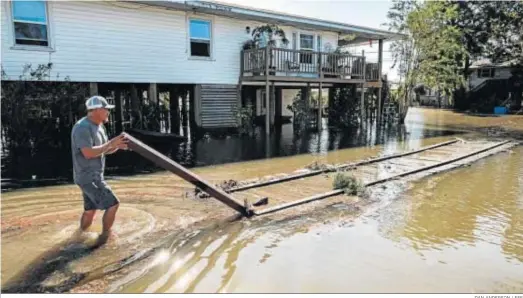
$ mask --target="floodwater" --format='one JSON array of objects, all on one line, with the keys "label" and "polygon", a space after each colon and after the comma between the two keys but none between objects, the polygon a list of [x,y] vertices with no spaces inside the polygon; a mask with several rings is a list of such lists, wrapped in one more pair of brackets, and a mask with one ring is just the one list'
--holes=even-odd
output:
[{"label": "floodwater", "polygon": [[[476,162],[470,166],[411,182],[394,181],[374,193],[367,203],[354,205],[358,198],[340,196],[285,212],[248,220],[236,220],[233,213],[212,199],[198,200],[183,195],[192,188],[171,174],[161,173],[122,178],[109,182],[122,202],[114,229],[117,238],[97,249],[90,246],[100,228],[100,217],[91,230],[79,240],[71,240],[82,208],[80,192],[73,186],[59,186],[13,191],[2,195],[2,290],[20,292],[213,292],[523,292],[523,146],[511,150]],[[454,138],[499,137],[499,131],[490,129],[467,134],[462,130],[499,126],[504,130],[523,131],[523,117],[475,117],[434,110],[411,109],[402,139],[394,137],[383,143],[331,151],[197,168],[196,172],[210,181],[218,182],[226,178],[241,180],[294,171],[314,161],[336,163],[365,158],[442,142]],[[327,191],[326,186],[312,180],[301,184],[303,193]],[[288,185],[271,186],[271,195],[284,199],[289,191]],[[463,129],[451,135],[426,136],[426,131],[450,131]]]},{"label": "floodwater", "polygon": [[[320,133],[312,131],[294,135],[292,124],[286,124],[277,128],[270,137],[266,138],[263,127],[258,127],[255,136],[217,135],[206,135],[200,138],[179,144],[149,144],[154,148],[188,168],[200,167],[230,163],[304,154],[321,154],[342,149],[377,145],[421,139],[425,138],[452,135],[459,132],[451,130],[427,128],[422,125],[414,126],[409,129],[402,127],[390,127],[378,135],[372,128],[366,129],[359,128],[341,132],[332,129],[328,129],[326,124]],[[9,152],[5,147],[2,153],[2,191],[4,192],[21,188],[57,185],[71,182],[72,172],[72,165],[70,147],[63,148],[41,148],[32,152],[19,150],[15,152]],[[134,152],[121,152],[107,159],[106,168],[106,177],[125,176],[156,172],[160,169]]]}]

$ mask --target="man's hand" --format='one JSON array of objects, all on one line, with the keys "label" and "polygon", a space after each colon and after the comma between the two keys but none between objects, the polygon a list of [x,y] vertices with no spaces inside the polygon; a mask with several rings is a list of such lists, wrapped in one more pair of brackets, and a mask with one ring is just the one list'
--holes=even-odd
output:
[{"label": "man's hand", "polygon": [[120,135],[114,138],[109,141],[110,145],[108,146],[112,149],[110,150],[117,149],[115,150],[122,149],[127,149],[127,145],[128,141],[123,134]]},{"label": "man's hand", "polygon": [[110,149],[104,154],[112,154],[121,149],[123,150],[127,150],[128,148],[128,144],[127,146],[128,141],[123,134],[112,139],[107,143],[109,143],[109,147]]}]

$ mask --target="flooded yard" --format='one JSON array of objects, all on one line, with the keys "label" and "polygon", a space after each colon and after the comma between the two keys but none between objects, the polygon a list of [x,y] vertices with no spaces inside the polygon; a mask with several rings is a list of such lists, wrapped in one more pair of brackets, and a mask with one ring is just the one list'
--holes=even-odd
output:
[{"label": "flooded yard", "polygon": [[[188,195],[194,188],[170,173],[158,172],[153,174],[117,177],[109,182],[122,202],[115,226],[116,239],[97,249],[90,249],[90,244],[101,229],[101,215],[97,216],[96,223],[88,233],[72,240],[82,209],[81,195],[77,186],[67,185],[18,190],[2,194],[2,291],[86,292],[386,292],[523,292],[523,146],[518,146],[509,151],[483,159],[469,166],[413,182],[393,181],[373,192],[370,199],[340,196],[259,218],[237,220],[236,215],[214,199],[196,199]],[[196,173],[216,184],[225,179],[245,180],[268,175],[293,172],[313,162],[340,163],[427,146],[459,137],[467,139],[505,137],[520,137],[523,132],[523,116],[483,117],[459,114],[448,111],[412,108],[404,128],[394,128],[379,135],[360,133],[356,139],[335,138],[327,131],[312,136],[294,151],[282,143],[270,143],[246,161],[222,164],[229,161],[239,161],[236,152],[220,162],[203,162],[212,166],[193,168]],[[269,196],[285,198],[291,187],[306,194],[329,191],[330,184],[307,178],[299,184],[279,184],[270,188]],[[219,148],[219,141],[208,140],[215,143],[197,155],[213,161],[212,148]],[[336,142],[351,144],[339,147]]]}]

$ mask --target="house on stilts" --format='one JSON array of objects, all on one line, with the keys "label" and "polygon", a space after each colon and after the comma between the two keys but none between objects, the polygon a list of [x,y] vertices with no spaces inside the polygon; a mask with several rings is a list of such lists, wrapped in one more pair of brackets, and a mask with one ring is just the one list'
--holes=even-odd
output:
[{"label": "house on stilts", "polygon": [[[65,75],[72,81],[88,84],[91,93],[105,96],[118,105],[113,118],[118,131],[133,125],[143,128],[145,122],[156,119],[158,130],[183,135],[186,127],[205,130],[237,126],[236,110],[249,103],[256,107],[256,115],[262,117],[266,133],[270,134],[272,126],[279,123],[289,90],[301,89],[304,101],[310,96],[312,87],[318,94],[317,118],[321,117],[322,93],[333,87],[354,84],[360,88],[381,88],[383,42],[400,37],[391,32],[354,25],[210,1],[12,1],[1,2],[2,46],[2,69],[5,74],[4,80],[17,80],[26,64],[34,65],[52,63],[50,80],[62,80]],[[266,24],[275,24],[285,32],[288,43],[278,43],[245,50],[241,46],[250,38],[253,29]],[[338,47],[377,41],[379,53],[377,61],[368,61],[364,53],[356,55],[335,51]],[[136,111],[136,106],[145,102],[157,108],[152,115]],[[321,120],[316,125],[321,128]]]}]

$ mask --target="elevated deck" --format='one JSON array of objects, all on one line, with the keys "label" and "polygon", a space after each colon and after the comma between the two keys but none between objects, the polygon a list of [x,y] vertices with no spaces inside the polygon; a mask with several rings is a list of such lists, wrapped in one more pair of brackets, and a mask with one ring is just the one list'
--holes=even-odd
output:
[{"label": "elevated deck", "polygon": [[353,55],[345,53],[331,53],[268,47],[263,48],[246,50],[241,52],[241,80],[245,82],[260,81],[258,82],[275,81],[281,82],[336,83],[362,83],[373,82],[375,87],[379,80],[379,63],[366,63],[366,57]]}]

